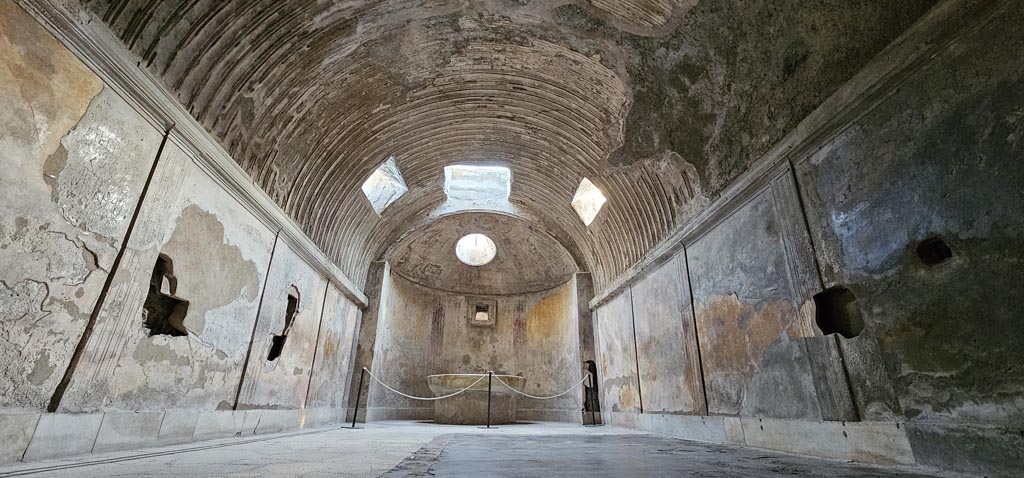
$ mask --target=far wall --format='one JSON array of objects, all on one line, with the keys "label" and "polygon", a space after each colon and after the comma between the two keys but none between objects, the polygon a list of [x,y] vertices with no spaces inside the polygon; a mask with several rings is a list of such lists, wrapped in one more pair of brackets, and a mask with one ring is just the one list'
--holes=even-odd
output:
[{"label": "far wall", "polygon": [[[438,291],[417,285],[387,268],[384,274],[372,367],[373,372],[392,387],[414,396],[433,397],[426,380],[427,375],[445,373],[480,373],[488,371],[525,376],[527,382],[525,393],[540,396],[555,395],[580,382],[582,374],[577,323],[576,279],[548,291],[513,296],[470,296],[497,300],[497,318],[493,328],[469,325],[467,314],[467,296]],[[407,399],[392,393],[376,383],[370,383],[367,421],[387,419],[432,419],[433,403]],[[582,389],[555,399],[543,401],[521,398],[519,402],[519,420],[580,421],[583,393]]]}]

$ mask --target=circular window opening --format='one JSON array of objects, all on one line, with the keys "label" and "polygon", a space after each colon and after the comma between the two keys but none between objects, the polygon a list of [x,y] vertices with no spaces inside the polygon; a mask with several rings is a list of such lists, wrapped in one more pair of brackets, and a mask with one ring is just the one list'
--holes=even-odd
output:
[{"label": "circular window opening", "polygon": [[496,257],[496,247],[494,242],[488,237],[482,234],[470,234],[463,237],[457,242],[455,250],[456,255],[461,262],[471,266],[482,266],[491,262]]}]

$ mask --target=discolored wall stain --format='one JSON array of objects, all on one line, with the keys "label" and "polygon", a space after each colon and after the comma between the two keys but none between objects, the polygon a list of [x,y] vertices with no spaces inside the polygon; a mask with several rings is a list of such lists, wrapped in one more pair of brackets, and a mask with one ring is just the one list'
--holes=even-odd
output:
[{"label": "discolored wall stain", "polygon": [[[762,416],[814,418],[818,404],[813,399],[813,384],[811,390],[806,389],[806,382],[810,377],[806,365],[780,363],[770,354],[789,352],[780,344],[792,342],[799,332],[791,322],[796,312],[789,301],[768,302],[756,305],[743,303],[734,295],[710,298],[710,303],[698,305],[698,328],[706,353],[702,355],[710,412]],[[763,392],[774,395],[779,402],[774,411],[772,403],[748,398],[747,394],[758,393],[754,384],[754,373],[769,373],[770,365],[794,368],[781,373],[782,380],[770,380],[759,385],[769,388]],[[804,374],[804,382],[784,378]],[[797,359],[807,360],[798,352]]]},{"label": "discolored wall stain", "polygon": [[[526,392],[538,396],[550,396],[567,390],[581,379],[582,360],[579,354],[579,342],[576,311],[576,281],[572,281],[549,292],[528,310],[526,317],[526,342],[522,351],[517,351],[525,361],[524,371],[527,378]],[[558,398],[544,401],[531,399],[521,400],[519,407],[524,410],[559,410],[569,412],[581,410],[583,393],[581,388],[577,391]]]},{"label": "discolored wall stain", "polygon": [[[238,386],[240,366],[249,343],[249,335],[238,331],[251,330],[260,288],[273,237],[269,231],[254,226],[259,223],[191,161],[190,157],[174,143],[166,144],[134,228],[78,366],[61,403],[60,412],[88,412],[109,409],[148,410],[188,407],[204,409],[233,398]],[[185,324],[189,336],[152,335],[144,325],[142,309],[158,254],[163,254],[173,262],[177,286],[176,295],[190,302]]]},{"label": "discolored wall stain", "polygon": [[628,412],[637,413],[641,411],[640,384],[638,374],[633,326],[633,314],[630,293],[627,291],[601,306],[595,313],[597,336],[597,347],[600,359],[599,374],[602,381],[600,389],[602,396],[601,409],[613,412]]}]

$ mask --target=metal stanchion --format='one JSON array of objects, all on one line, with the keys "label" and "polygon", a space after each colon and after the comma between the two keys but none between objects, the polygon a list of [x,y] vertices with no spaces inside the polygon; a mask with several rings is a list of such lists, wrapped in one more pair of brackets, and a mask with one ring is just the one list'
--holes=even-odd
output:
[{"label": "metal stanchion", "polygon": [[596,419],[596,408],[595,403],[596,397],[594,391],[594,379],[593,375],[588,373],[588,381],[590,385],[589,389],[587,393],[587,400],[589,404],[592,424],[588,426],[597,426]]},{"label": "metal stanchion", "polygon": [[492,383],[493,371],[488,371],[488,384],[487,407],[487,418],[486,427],[479,427],[485,429],[496,429],[499,427],[491,427],[491,405]]},{"label": "metal stanchion", "polygon": [[353,416],[352,423],[351,427],[341,427],[347,429],[358,429],[356,423],[362,388],[366,371],[364,366],[361,371],[359,384],[356,391],[356,399],[355,406],[353,410]]}]

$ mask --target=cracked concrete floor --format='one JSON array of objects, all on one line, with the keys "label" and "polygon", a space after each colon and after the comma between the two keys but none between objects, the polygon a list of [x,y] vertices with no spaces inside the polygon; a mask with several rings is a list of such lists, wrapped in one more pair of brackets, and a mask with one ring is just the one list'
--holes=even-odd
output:
[{"label": "cracked concrete floor", "polygon": [[733,477],[808,476],[896,478],[933,476],[915,470],[872,467],[737,447],[690,442],[613,427],[586,428],[575,424],[538,423],[503,426],[495,430],[412,422],[374,422],[359,430],[324,429],[287,434],[238,438],[129,452],[95,454],[69,459],[20,464],[0,468],[0,477],[15,476],[75,477],[204,476],[259,477],[276,476],[323,477],[429,476],[456,477],[631,477],[658,476]]}]

